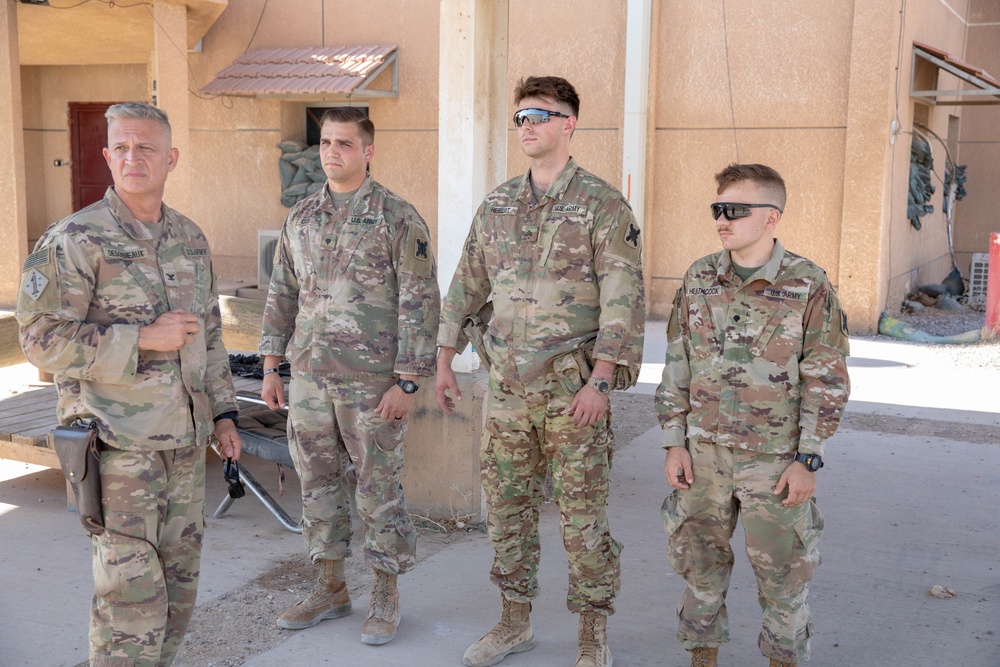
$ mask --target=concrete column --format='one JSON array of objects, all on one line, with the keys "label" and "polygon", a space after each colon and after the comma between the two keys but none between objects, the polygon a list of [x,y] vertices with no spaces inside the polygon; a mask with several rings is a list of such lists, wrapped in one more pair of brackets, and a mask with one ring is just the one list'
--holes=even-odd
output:
[{"label": "concrete column", "polygon": [[[446,293],[460,258],[473,215],[486,194],[504,180],[506,167],[507,61],[508,0],[442,0],[440,4],[438,216],[437,255],[442,296]],[[456,371],[473,371],[479,366],[478,357],[468,349],[453,365]]]},{"label": "concrete column", "polygon": [[189,69],[187,59],[187,6],[182,2],[156,0],[153,6],[154,26],[154,47],[151,66],[153,83],[152,98],[154,103],[168,114],[172,128],[172,143],[179,151],[179,163],[168,178],[165,196],[165,202],[182,213],[190,212],[192,179],[190,168],[191,163],[189,109]]},{"label": "concrete column", "polygon": [[[905,183],[909,170],[908,149],[891,144],[890,122],[894,114],[895,74],[899,26],[899,12],[896,3],[855,3],[845,144],[843,209],[841,232],[838,292],[848,316],[852,333],[870,333],[877,330],[879,316],[885,306],[888,276],[885,268],[889,250],[887,246],[891,212],[905,216],[907,196],[905,188],[894,194],[892,179],[893,150],[897,150],[895,170],[900,181]],[[910,104],[905,88],[901,93],[904,104]]]},{"label": "concrete column", "polygon": [[22,104],[16,9],[16,0],[0,0],[0,212],[0,234],[6,252],[0,253],[0,307],[13,308],[16,301],[21,269],[28,250]]},{"label": "concrete column", "polygon": [[624,97],[622,189],[631,205],[640,228],[644,227],[647,138],[647,117],[649,105],[649,95],[651,15],[652,0],[628,0],[627,11],[625,80]]}]

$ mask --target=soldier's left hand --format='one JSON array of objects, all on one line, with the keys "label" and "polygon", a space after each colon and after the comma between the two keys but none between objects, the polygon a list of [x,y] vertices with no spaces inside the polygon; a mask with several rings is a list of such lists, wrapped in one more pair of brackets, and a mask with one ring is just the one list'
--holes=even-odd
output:
[{"label": "soldier's left hand", "polygon": [[415,394],[405,394],[399,386],[393,385],[390,389],[386,391],[375,410],[385,421],[398,421],[406,419],[414,403]]},{"label": "soldier's left hand", "polygon": [[582,426],[590,426],[601,420],[606,413],[609,399],[607,395],[598,394],[591,386],[585,385],[575,396],[569,408],[575,423]]},{"label": "soldier's left hand", "polygon": [[234,461],[239,459],[242,447],[242,443],[241,438],[234,423],[231,419],[220,419],[215,425],[214,431],[219,444],[219,453],[224,458],[232,458]]},{"label": "soldier's left hand", "polygon": [[804,464],[793,461],[782,474],[774,491],[774,495],[781,495],[787,485],[788,495],[781,503],[786,507],[793,507],[801,504],[812,498],[816,487],[816,473],[809,470]]}]

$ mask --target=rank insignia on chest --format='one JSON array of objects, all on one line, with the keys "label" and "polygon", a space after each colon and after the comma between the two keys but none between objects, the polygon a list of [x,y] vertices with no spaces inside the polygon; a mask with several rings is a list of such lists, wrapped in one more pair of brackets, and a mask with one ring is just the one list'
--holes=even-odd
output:
[{"label": "rank insignia on chest", "polygon": [[333,249],[336,244],[336,235],[332,234],[324,235],[322,242],[322,247],[325,249]]}]

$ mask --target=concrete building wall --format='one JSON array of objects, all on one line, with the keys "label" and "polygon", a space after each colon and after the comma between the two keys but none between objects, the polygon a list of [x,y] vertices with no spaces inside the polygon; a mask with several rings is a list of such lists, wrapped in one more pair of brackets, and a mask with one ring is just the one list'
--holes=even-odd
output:
[{"label": "concrete building wall", "polygon": [[[1000,232],[1000,164],[1000,106],[969,106],[963,112],[957,160],[961,164],[967,164],[967,184],[968,196],[957,204],[955,218],[955,249],[960,269],[967,270],[973,253],[988,253],[990,232]],[[1000,76],[1000,4],[993,0],[969,0],[966,60],[986,70],[995,77]]]}]

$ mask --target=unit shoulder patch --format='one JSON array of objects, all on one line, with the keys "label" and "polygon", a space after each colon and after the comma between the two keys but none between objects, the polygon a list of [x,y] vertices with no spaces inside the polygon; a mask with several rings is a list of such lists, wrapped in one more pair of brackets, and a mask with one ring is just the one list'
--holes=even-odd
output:
[{"label": "unit shoulder patch", "polygon": [[639,266],[641,259],[641,230],[635,221],[630,219],[619,226],[608,248],[609,254],[623,260],[632,266]]}]

